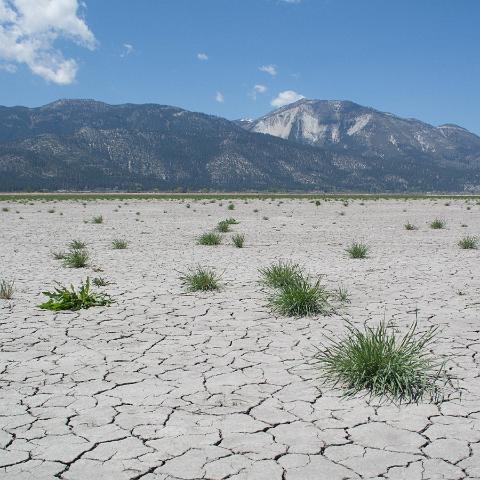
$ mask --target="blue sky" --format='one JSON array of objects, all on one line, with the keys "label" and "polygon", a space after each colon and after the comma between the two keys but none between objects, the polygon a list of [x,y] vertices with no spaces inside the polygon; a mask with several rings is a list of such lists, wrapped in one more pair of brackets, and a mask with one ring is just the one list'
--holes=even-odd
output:
[{"label": "blue sky", "polygon": [[[169,104],[230,118],[257,117],[298,96],[323,99],[347,99],[406,117],[415,117],[433,124],[456,123],[480,134],[480,0],[113,0],[0,0],[0,104],[38,106],[60,98],[93,98],[111,103],[154,103]],[[20,27],[24,36],[14,36],[12,26]]]}]

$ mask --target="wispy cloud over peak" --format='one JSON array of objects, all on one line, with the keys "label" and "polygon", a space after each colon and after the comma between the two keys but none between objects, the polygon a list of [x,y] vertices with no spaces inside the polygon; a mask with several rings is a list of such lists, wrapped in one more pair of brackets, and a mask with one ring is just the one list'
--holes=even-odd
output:
[{"label": "wispy cloud over peak", "polygon": [[271,102],[271,105],[278,108],[288,104],[293,103],[306,97],[292,90],[281,91]]}]

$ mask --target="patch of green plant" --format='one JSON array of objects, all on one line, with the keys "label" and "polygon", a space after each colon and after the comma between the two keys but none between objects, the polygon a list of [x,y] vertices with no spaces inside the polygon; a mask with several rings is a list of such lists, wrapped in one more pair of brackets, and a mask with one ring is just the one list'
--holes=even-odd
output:
[{"label": "patch of green plant", "polygon": [[230,210],[234,210],[235,209],[235,205],[232,203],[230,203],[227,208]]},{"label": "patch of green plant", "polygon": [[14,288],[14,282],[12,281],[1,280],[0,283],[0,299],[8,300],[13,298]]},{"label": "patch of green plant", "polygon": [[9,208],[7,207],[2,207],[2,211],[5,212],[9,212]]},{"label": "patch of green plant", "polygon": [[444,229],[446,225],[446,223],[444,220],[436,218],[430,224],[430,228],[433,229]]},{"label": "patch of green plant", "polygon": [[416,230],[417,228],[417,227],[409,222],[407,222],[404,226],[405,230],[410,230],[408,231]]},{"label": "patch of green plant", "polygon": [[461,239],[458,243],[459,247],[462,249],[477,249],[478,247],[478,238],[473,236],[465,236],[465,237]]},{"label": "patch of green plant", "polygon": [[239,224],[240,222],[234,218],[230,217],[231,218],[228,218],[224,221],[230,225]]},{"label": "patch of green plant", "polygon": [[236,248],[243,248],[245,240],[245,235],[243,234],[236,234],[232,236],[232,242]]},{"label": "patch of green plant", "polygon": [[182,283],[186,286],[189,291],[209,291],[218,290],[220,286],[220,279],[212,269],[200,266],[197,266],[192,268],[185,273],[180,276]]},{"label": "patch of green plant", "polygon": [[102,215],[98,215],[93,217],[91,223],[96,224],[102,224],[104,220]]},{"label": "patch of green plant", "polygon": [[122,239],[114,239],[112,242],[112,248],[115,249],[125,249],[128,247],[128,243],[126,240]]},{"label": "patch of green plant", "polygon": [[225,233],[230,231],[230,224],[224,220],[222,221],[220,221],[217,225],[217,230],[222,233]]},{"label": "patch of green plant", "polygon": [[221,242],[221,237],[218,233],[214,232],[207,232],[198,237],[197,242],[200,245],[207,245],[212,246],[219,245]]},{"label": "patch of green plant", "polygon": [[72,268],[82,268],[86,267],[88,263],[89,257],[88,251],[85,249],[72,249],[66,253],[63,259],[63,263],[65,267]]},{"label": "patch of green plant", "polygon": [[42,293],[48,297],[48,301],[38,305],[40,308],[54,311],[69,310],[74,311],[82,309],[86,309],[97,306],[107,306],[114,302],[113,301],[110,296],[102,293],[95,293],[90,290],[90,281],[88,277],[84,283],[83,281],[77,291],[72,284],[69,289],[61,285],[55,288],[53,292],[46,291]]},{"label": "patch of green plant", "polygon": [[263,284],[272,288],[282,288],[298,281],[303,276],[299,265],[288,261],[283,261],[279,261],[259,270],[259,272],[262,278],[261,281]]},{"label": "patch of green plant", "polygon": [[86,243],[80,240],[73,240],[68,244],[68,248],[72,250],[78,250],[85,249],[87,245],[86,244]]},{"label": "patch of green plant", "polygon": [[102,277],[94,277],[92,280],[92,284],[98,287],[102,286],[106,286],[110,284],[111,283]]},{"label": "patch of green plant", "polygon": [[302,276],[277,290],[276,290],[269,300],[270,306],[277,312],[283,315],[296,317],[316,315],[319,314],[325,315],[332,311],[329,301],[329,293],[320,285],[319,281],[313,283],[307,278]]},{"label": "patch of green plant", "polygon": [[372,397],[384,397],[393,401],[417,402],[427,396],[434,401],[440,398],[440,384],[446,381],[444,360],[438,360],[430,351],[437,332],[437,328],[431,328],[422,333],[418,333],[416,320],[403,336],[399,335],[392,324],[384,321],[377,326],[360,329],[349,323],[347,336],[338,340],[331,340],[329,345],[318,353],[316,357],[320,368],[328,383],[345,387],[345,396],[352,396],[364,391]]},{"label": "patch of green plant", "polygon": [[63,251],[53,251],[52,254],[53,258],[57,260],[63,260],[65,257],[66,253]]},{"label": "patch of green plant", "polygon": [[363,259],[367,257],[369,249],[368,245],[361,243],[357,242],[353,242],[345,251],[349,254],[350,258],[359,259]]},{"label": "patch of green plant", "polygon": [[334,294],[337,300],[342,303],[350,303],[350,295],[348,291],[345,287],[340,285],[335,291]]}]

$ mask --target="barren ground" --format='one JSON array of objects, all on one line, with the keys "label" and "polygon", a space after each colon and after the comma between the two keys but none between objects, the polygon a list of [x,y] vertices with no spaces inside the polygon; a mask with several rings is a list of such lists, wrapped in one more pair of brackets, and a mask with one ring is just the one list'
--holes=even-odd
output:
[{"label": "barren ground", "polygon": [[[374,478],[418,480],[480,478],[480,250],[461,250],[456,244],[463,235],[480,235],[480,205],[462,200],[411,200],[353,201],[346,207],[338,201],[324,202],[318,207],[306,200],[234,201],[236,210],[228,211],[227,204],[179,201],[119,201],[0,203],[10,211],[0,211],[0,278],[15,280],[16,292],[13,300],[0,300],[0,477],[4,480],[44,479],[245,480],[324,480]],[[432,325],[442,326],[434,352],[448,357],[457,388],[442,404],[394,405],[364,398],[342,399],[342,389],[325,387],[311,358],[328,336],[343,335],[346,317],[358,325],[392,318],[403,330],[414,320],[417,309],[420,329]],[[334,316],[298,319],[274,317],[266,304],[267,292],[258,282],[258,269],[277,259],[291,259],[303,265],[313,275],[324,275],[324,283],[331,288],[346,286],[352,302]],[[77,284],[88,276],[102,276],[113,283],[103,289],[116,299],[115,305],[72,313],[53,313],[36,307],[44,298],[40,293],[56,282]],[[219,293],[186,294],[178,274],[195,263],[211,266],[222,274],[223,288]],[[241,221],[232,230],[246,234],[246,248],[234,249],[227,233],[220,247],[196,246],[195,237],[231,215]],[[76,238],[87,241],[93,265],[104,270],[66,268],[50,254]],[[343,251],[353,239],[367,242],[371,248],[369,259],[352,261]],[[432,230],[427,226],[436,216],[447,220],[446,230]],[[130,242],[127,250],[111,250],[111,240],[120,237]],[[104,224],[83,223],[99,213],[104,217]],[[408,220],[420,228],[409,232],[402,227]]]}]

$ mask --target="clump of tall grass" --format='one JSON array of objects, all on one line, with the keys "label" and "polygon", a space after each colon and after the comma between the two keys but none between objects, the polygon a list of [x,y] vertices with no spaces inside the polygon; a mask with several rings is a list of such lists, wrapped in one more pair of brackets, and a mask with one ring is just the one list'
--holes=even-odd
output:
[{"label": "clump of tall grass", "polygon": [[473,236],[465,236],[465,237],[461,239],[458,243],[459,247],[462,249],[477,249],[478,247],[478,238]]},{"label": "clump of tall grass", "polygon": [[404,226],[405,230],[407,230],[412,231],[417,229],[417,227],[413,224],[409,222],[407,222]]},{"label": "clump of tall grass", "polygon": [[243,234],[236,234],[232,236],[232,242],[236,248],[243,248],[245,240],[245,235]]},{"label": "clump of tall grass", "polygon": [[48,297],[49,300],[39,305],[40,308],[54,311],[69,310],[75,311],[82,309],[86,309],[97,306],[107,306],[113,303],[111,297],[105,294],[92,292],[90,289],[90,281],[88,277],[84,283],[83,281],[77,291],[72,284],[69,289],[61,285],[55,288],[53,292],[47,291],[43,292],[44,295]]},{"label": "clump of tall grass", "polygon": [[64,255],[63,259],[63,263],[65,267],[72,268],[83,268],[87,266],[89,258],[89,252],[85,249],[71,249]]},{"label": "clump of tall grass", "polygon": [[184,286],[186,286],[189,291],[209,291],[218,290],[220,286],[220,279],[212,269],[200,266],[196,266],[182,274],[180,278]]},{"label": "clump of tall grass", "polygon": [[361,243],[357,242],[353,242],[345,251],[349,254],[350,258],[357,259],[363,259],[367,257],[369,249],[368,245]]},{"label": "clump of tall grass", "polygon": [[447,380],[444,361],[437,359],[430,351],[438,329],[432,327],[423,333],[418,333],[416,320],[403,336],[399,336],[392,324],[384,321],[375,327],[365,326],[362,330],[349,323],[347,335],[339,340],[330,340],[330,344],[315,355],[319,366],[328,383],[345,387],[345,396],[352,396],[364,391],[372,397],[384,397],[393,401],[417,402],[426,396],[435,401],[441,397],[441,383]]},{"label": "clump of tall grass", "polygon": [[97,215],[99,216],[94,216],[91,221],[91,223],[96,224],[101,224],[105,221],[104,220],[102,215]]},{"label": "clump of tall grass", "polygon": [[76,250],[85,249],[87,245],[86,244],[84,241],[78,240],[72,240],[68,245],[69,249],[74,250]]},{"label": "clump of tall grass", "polygon": [[218,223],[216,228],[217,228],[218,231],[222,233],[226,233],[230,231],[230,225],[227,221],[223,220]]},{"label": "clump of tall grass", "polygon": [[7,300],[11,299],[13,298],[14,288],[14,281],[10,281],[2,280],[0,282],[0,299]]},{"label": "clump of tall grass", "polygon": [[227,208],[229,209],[227,210],[233,210],[235,209],[235,205],[232,203],[230,203]]},{"label": "clump of tall grass", "polygon": [[436,218],[430,224],[430,228],[433,229],[444,229],[446,225],[446,223],[444,220]]},{"label": "clump of tall grass", "polygon": [[212,246],[219,245],[221,242],[221,237],[218,233],[214,232],[207,232],[198,237],[197,242],[200,245],[207,245]]},{"label": "clump of tall grass", "polygon": [[298,264],[287,261],[279,261],[259,270],[259,272],[262,278],[261,282],[265,285],[272,288],[282,288],[295,282],[303,275],[300,267]]}]

